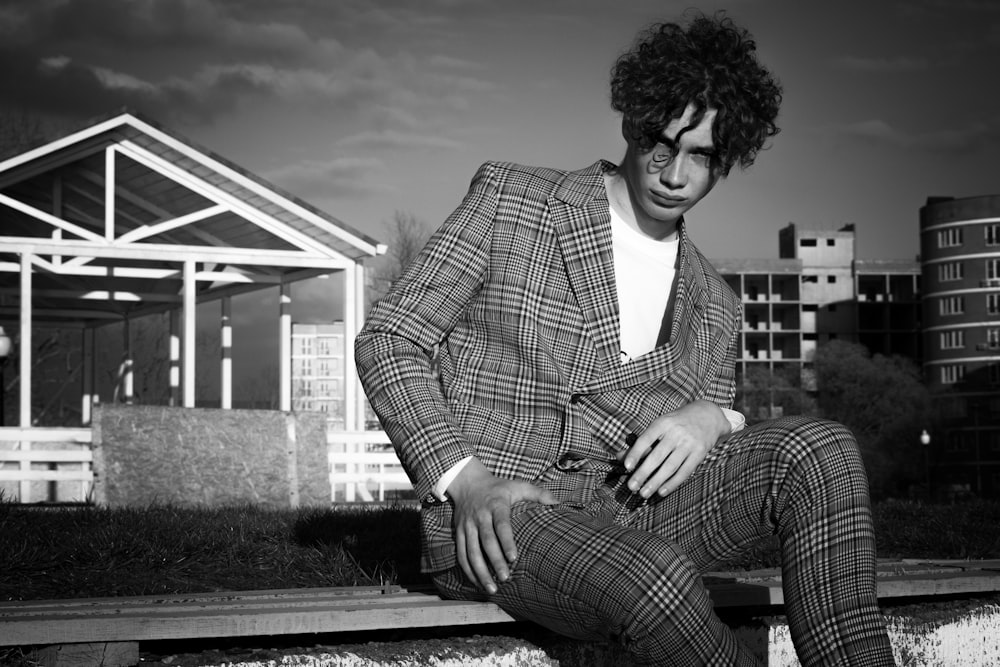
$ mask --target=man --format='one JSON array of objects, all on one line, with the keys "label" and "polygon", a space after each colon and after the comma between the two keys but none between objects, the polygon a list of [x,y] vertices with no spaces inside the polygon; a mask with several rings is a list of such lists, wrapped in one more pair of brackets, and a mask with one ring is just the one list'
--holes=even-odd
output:
[{"label": "man", "polygon": [[[787,613],[799,656],[805,665],[885,665],[893,662],[875,591],[875,550],[864,469],[851,434],[837,423],[794,417],[745,428],[742,416],[731,410],[741,304],[692,243],[682,217],[736,164],[749,167],[766,139],[775,134],[781,88],[757,60],[752,37],[725,17],[698,17],[686,25],[653,26],[612,70],[612,106],[621,113],[626,155],[619,166],[602,161],[577,173],[488,162],[480,168],[464,200],[371,314],[357,342],[356,357],[366,392],[423,501],[423,566],[446,597],[492,600],[517,617],[530,619],[571,637],[616,639],[643,664],[755,664],[755,659],[715,615],[700,576],[770,533],[780,537]],[[431,371],[432,350],[438,350],[437,373]]]}]

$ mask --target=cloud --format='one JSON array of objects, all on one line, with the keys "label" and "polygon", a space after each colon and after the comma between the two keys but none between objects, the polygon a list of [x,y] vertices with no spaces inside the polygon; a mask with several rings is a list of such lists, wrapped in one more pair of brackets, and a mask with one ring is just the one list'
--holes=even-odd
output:
[{"label": "cloud", "polygon": [[379,26],[419,41],[418,25],[432,25],[436,36],[444,15],[430,20],[434,7],[423,13],[401,3],[385,2],[375,6],[355,0],[333,3],[310,0],[293,3],[276,3],[259,0],[35,0],[30,5],[0,10],[0,35],[9,36],[0,55],[0,64],[8,76],[16,75],[18,83],[4,91],[7,104],[84,119],[126,106],[167,122],[207,123],[245,104],[272,100],[324,112],[337,112],[341,118],[366,118],[364,111],[378,105],[400,109],[414,117],[446,116],[469,108],[469,96],[494,94],[496,86],[486,78],[469,74],[481,68],[476,63],[441,54],[420,58],[407,51],[405,40],[395,40],[372,27]]},{"label": "cloud", "polygon": [[436,149],[459,150],[464,146],[461,142],[446,137],[429,135],[421,133],[407,133],[390,130],[368,131],[346,137],[336,142],[336,146],[340,147],[389,148],[431,148]]},{"label": "cloud", "polygon": [[386,167],[381,161],[373,158],[340,157],[327,160],[306,159],[269,171],[263,172],[263,177],[279,186],[308,200],[317,195],[355,197],[391,193],[395,190],[386,184]]},{"label": "cloud", "polygon": [[907,132],[894,127],[884,120],[873,119],[838,127],[834,134],[848,139],[889,146],[902,149],[936,153],[954,154],[980,152],[997,145],[1000,138],[1000,122],[974,122],[965,126],[927,132]]},{"label": "cloud", "polygon": [[931,64],[924,58],[915,58],[900,56],[890,58],[847,56],[843,56],[833,61],[834,66],[841,69],[864,72],[893,74],[892,73],[914,72],[927,70]]}]

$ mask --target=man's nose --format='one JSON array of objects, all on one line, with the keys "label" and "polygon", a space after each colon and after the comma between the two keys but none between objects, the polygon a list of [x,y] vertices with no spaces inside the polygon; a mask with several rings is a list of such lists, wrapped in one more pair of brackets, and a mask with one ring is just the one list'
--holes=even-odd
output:
[{"label": "man's nose", "polygon": [[685,156],[681,155],[677,155],[660,171],[660,178],[663,183],[669,187],[674,188],[679,188],[684,186],[687,181],[687,169],[686,171],[687,160]]}]

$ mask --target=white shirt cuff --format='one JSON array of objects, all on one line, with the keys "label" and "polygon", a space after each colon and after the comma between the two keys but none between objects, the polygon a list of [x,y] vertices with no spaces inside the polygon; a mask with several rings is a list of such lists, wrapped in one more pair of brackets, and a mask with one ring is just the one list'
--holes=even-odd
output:
[{"label": "white shirt cuff", "polygon": [[745,416],[739,412],[731,409],[721,408],[723,412],[730,424],[732,433],[738,432],[744,428],[746,423]]},{"label": "white shirt cuff", "polygon": [[440,477],[436,485],[432,488],[432,493],[438,500],[443,502],[447,500],[446,491],[448,487],[466,465],[472,460],[473,456],[468,456],[454,465]]}]

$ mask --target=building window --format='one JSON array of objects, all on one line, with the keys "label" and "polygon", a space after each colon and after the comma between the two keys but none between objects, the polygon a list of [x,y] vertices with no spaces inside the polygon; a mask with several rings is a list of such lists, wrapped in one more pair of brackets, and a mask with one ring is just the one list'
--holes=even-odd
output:
[{"label": "building window", "polygon": [[950,262],[939,265],[939,281],[944,282],[963,279],[963,264],[959,262]]},{"label": "building window", "polygon": [[1000,259],[993,258],[986,260],[986,277],[988,281],[1000,280]]},{"label": "building window", "polygon": [[941,380],[942,384],[953,384],[959,382],[964,378],[965,370],[965,365],[949,365],[941,367]]},{"label": "building window", "polygon": [[996,349],[1000,348],[1000,328],[991,328],[987,330],[987,347],[990,349]]},{"label": "building window", "polygon": [[835,239],[827,239],[826,241],[826,245],[831,247],[835,245]]},{"label": "building window", "polygon": [[985,242],[987,246],[995,246],[1000,245],[1000,225],[996,224],[985,225],[984,231],[985,233]]},{"label": "building window", "polygon": [[1000,314],[1000,293],[986,294],[987,304],[987,313],[990,315],[995,315]]},{"label": "building window", "polygon": [[804,238],[799,241],[801,247],[817,247],[817,239],[808,239]]},{"label": "building window", "polygon": [[941,248],[958,246],[962,244],[962,228],[951,228],[938,231],[938,247]]},{"label": "building window", "polygon": [[958,330],[960,331],[952,331],[942,332],[940,335],[940,343],[941,349],[959,349],[965,347],[964,336],[964,331]]},{"label": "building window", "polygon": [[827,278],[827,282],[830,283],[835,283],[836,281],[836,276],[828,276]]},{"label": "building window", "polygon": [[801,279],[803,283],[818,283],[818,275],[803,274]]},{"label": "building window", "polygon": [[964,313],[964,297],[948,297],[940,300],[939,305],[939,314],[943,316],[960,314]]},{"label": "building window", "polygon": [[988,367],[989,373],[989,384],[996,385],[1000,384],[1000,364],[992,364]]}]

